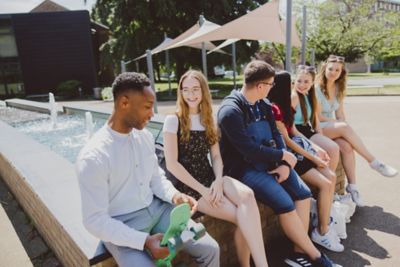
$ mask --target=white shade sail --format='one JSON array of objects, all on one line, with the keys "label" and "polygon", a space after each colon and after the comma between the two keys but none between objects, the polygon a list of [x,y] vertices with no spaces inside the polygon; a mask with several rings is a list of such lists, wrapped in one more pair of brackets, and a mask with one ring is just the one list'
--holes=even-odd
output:
[{"label": "white shade sail", "polygon": [[[202,42],[198,43],[194,43],[181,45],[175,45],[191,36],[196,33],[202,28],[201,32],[205,32],[204,27],[200,27],[198,23],[197,23],[174,39],[169,38],[165,38],[164,41],[151,51],[153,55],[166,50],[182,46],[186,46],[198,49],[202,49]],[[205,47],[208,51],[212,50],[220,53],[227,54],[222,50],[216,49],[216,46],[212,43],[208,41],[205,41]],[[205,20],[203,26],[207,25],[207,26],[211,27],[210,30],[221,26],[209,21]],[[146,57],[146,53],[132,60],[135,61],[140,59]]]},{"label": "white shade sail", "polygon": [[[164,49],[167,49],[187,45],[209,41],[232,39],[239,39],[263,41],[275,42],[285,44],[286,40],[285,31],[285,27],[281,27],[284,22],[279,19],[279,1],[273,1],[263,5],[256,9],[222,26],[218,27],[206,25],[186,38]],[[300,47],[301,43],[294,26],[292,29],[292,46]]]}]

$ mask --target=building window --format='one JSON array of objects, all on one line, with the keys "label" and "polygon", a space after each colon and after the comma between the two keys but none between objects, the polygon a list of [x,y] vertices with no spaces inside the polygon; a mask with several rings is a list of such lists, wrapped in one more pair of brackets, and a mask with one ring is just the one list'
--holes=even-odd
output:
[{"label": "building window", "polygon": [[0,18],[0,97],[4,98],[16,96],[24,93],[24,89],[23,85],[22,78],[18,56],[18,52],[14,35],[11,25],[11,21],[10,18]]}]

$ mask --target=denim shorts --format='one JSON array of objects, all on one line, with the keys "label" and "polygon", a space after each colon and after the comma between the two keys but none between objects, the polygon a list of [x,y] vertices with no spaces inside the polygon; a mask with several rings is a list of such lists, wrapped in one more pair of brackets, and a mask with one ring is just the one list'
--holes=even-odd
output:
[{"label": "denim shorts", "polygon": [[264,171],[260,171],[250,168],[248,168],[244,173],[241,181],[253,190],[257,199],[266,205],[272,208],[276,214],[283,214],[295,210],[295,206],[294,201],[307,199],[312,196],[311,192],[307,185],[302,180],[295,171],[291,169],[288,179],[281,183],[278,183],[275,177]]}]

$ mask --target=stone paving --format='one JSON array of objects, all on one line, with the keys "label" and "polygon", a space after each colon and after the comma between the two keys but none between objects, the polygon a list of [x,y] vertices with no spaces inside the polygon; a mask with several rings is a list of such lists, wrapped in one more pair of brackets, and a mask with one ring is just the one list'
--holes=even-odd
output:
[{"label": "stone paving", "polygon": [[[33,225],[28,217],[19,205],[17,201],[8,189],[7,186],[0,177],[0,201],[16,232],[32,263],[36,267],[58,267],[62,266],[54,254],[43,240]],[[15,267],[13,266],[6,266],[9,267]]]}]

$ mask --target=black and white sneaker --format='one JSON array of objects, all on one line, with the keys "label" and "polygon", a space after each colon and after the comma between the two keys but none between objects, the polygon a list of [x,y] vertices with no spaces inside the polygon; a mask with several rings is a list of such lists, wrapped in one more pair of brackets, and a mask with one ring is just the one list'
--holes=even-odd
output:
[{"label": "black and white sneaker", "polygon": [[306,254],[300,253],[294,253],[285,259],[285,263],[289,266],[294,267],[311,267],[313,266],[310,259]]},{"label": "black and white sneaker", "polygon": [[326,254],[322,253],[321,252],[321,257],[317,259],[313,262],[313,266],[316,267],[342,267],[341,265],[337,264],[336,264],[328,258]]}]

